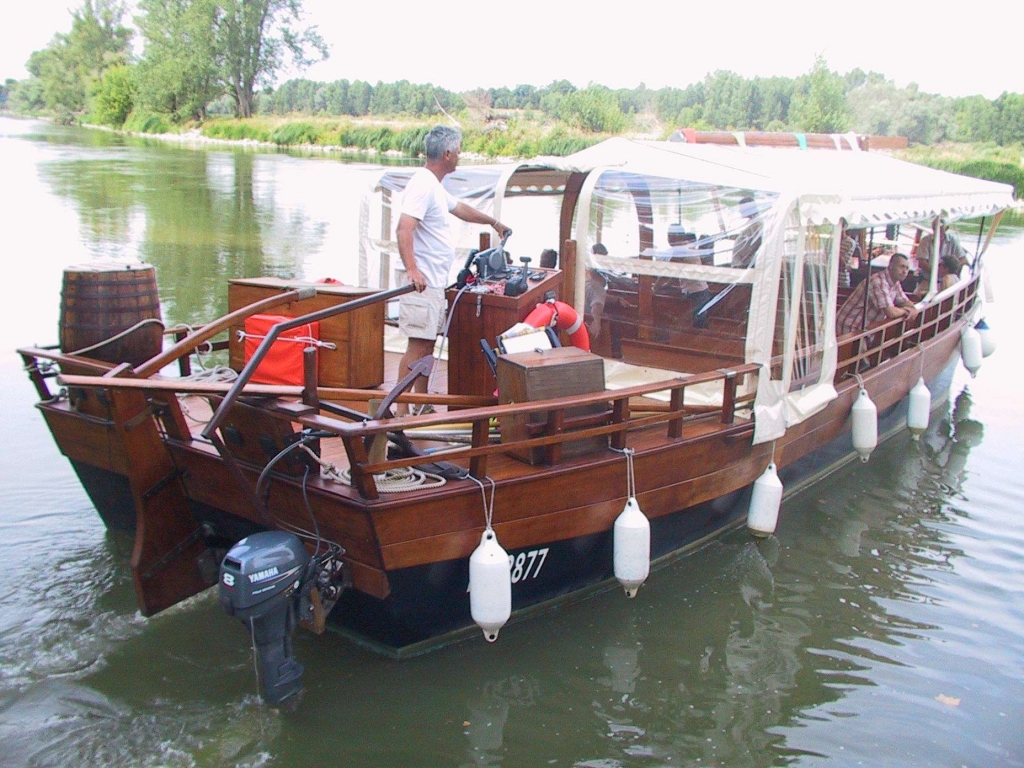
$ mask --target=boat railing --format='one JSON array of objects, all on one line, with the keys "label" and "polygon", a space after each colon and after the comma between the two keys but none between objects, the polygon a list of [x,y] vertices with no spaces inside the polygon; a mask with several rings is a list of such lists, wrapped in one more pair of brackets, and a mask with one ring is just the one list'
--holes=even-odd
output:
[{"label": "boat railing", "polygon": [[[414,286],[410,284],[402,287],[371,294],[358,299],[276,323],[268,332],[243,368],[202,432],[202,436],[216,443],[215,436],[216,432],[279,336],[286,331],[312,323],[321,321],[368,306],[389,301],[414,290]],[[315,400],[317,387],[315,367],[307,364],[305,372],[305,400]]]},{"label": "boat railing", "polygon": [[[51,400],[55,395],[47,386],[46,381],[62,375],[67,371],[74,370],[90,373],[97,377],[102,377],[117,366],[112,363],[74,354],[67,354],[61,351],[58,345],[49,345],[42,347],[31,347],[19,348],[16,352],[23,358],[24,367],[37,391],[41,400]],[[210,342],[206,339],[194,341],[195,330],[179,327],[166,330],[165,334],[174,338],[176,344],[193,335],[193,342],[183,346],[182,353],[178,360],[181,379],[186,379],[193,374],[189,351],[197,351],[200,346],[205,344],[207,352],[215,352],[227,349],[230,343],[225,339]]]},{"label": "boat railing", "polygon": [[[607,437],[611,448],[621,450],[627,447],[628,431],[664,424],[667,439],[682,439],[685,420],[718,416],[718,423],[726,428],[736,426],[736,409],[753,395],[737,397],[737,388],[746,376],[756,374],[761,368],[755,364],[746,364],[676,379],[597,393],[407,417],[346,423],[311,413],[295,419],[305,426],[335,433],[341,438],[349,460],[353,485],[364,498],[373,500],[379,497],[374,475],[429,462],[469,460],[469,473],[478,479],[486,476],[489,456],[542,448],[546,464],[556,464],[561,461],[563,448],[567,442]],[[471,425],[472,443],[435,451],[427,455],[372,461],[367,447],[374,437],[398,430],[442,427],[456,422]],[[535,413],[543,417],[527,431],[527,438],[491,444],[489,437],[491,420],[512,417],[529,417]],[[686,387],[715,381],[723,382],[722,405],[712,408],[694,408],[683,405]],[[640,408],[631,400],[661,392],[669,392],[667,408]],[[591,406],[606,406],[596,412],[575,415]]]},{"label": "boat railing", "polygon": [[24,367],[42,402],[54,399],[55,394],[50,391],[47,380],[61,375],[61,371],[72,366],[82,371],[88,371],[94,379],[102,376],[113,368],[112,364],[102,361],[68,355],[61,352],[57,346],[17,348],[17,352],[22,358]]},{"label": "boat railing", "polygon": [[859,332],[842,337],[839,341],[839,357],[835,379],[837,383],[849,374],[872,368],[942,333],[969,314],[975,305],[978,283],[976,278],[939,295],[921,307],[918,316],[909,324],[904,318],[892,319]]}]

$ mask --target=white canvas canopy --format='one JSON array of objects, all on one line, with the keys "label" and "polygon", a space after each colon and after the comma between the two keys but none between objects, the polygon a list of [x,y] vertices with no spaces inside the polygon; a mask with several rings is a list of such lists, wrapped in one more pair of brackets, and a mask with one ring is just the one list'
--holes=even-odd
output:
[{"label": "white canvas canopy", "polygon": [[800,198],[804,219],[814,225],[844,217],[852,226],[908,222],[943,216],[951,220],[989,215],[1013,205],[1013,188],[1007,185],[944,172],[876,153],[855,151],[802,150],[642,141],[614,138],[564,158],[547,157],[534,160],[531,164],[583,172],[612,167],[641,174],[742,189],[757,190]]},{"label": "white canvas canopy", "polygon": [[[939,171],[872,152],[787,149],[611,139],[566,157],[539,157],[526,162],[459,169],[444,181],[450,191],[517,228],[517,241],[531,251],[537,243],[521,238],[520,227],[505,209],[516,196],[560,195],[571,173],[586,173],[572,226],[581,268],[576,270],[576,309],[585,312],[588,272],[595,270],[681,281],[704,281],[721,286],[749,285],[750,297],[745,323],[744,362],[762,364],[755,401],[756,443],[775,439],[837,397],[833,384],[837,360],[835,324],[840,227],[860,228],[989,216],[1014,205],[1012,187]],[[716,250],[714,260],[679,259],[661,260],[650,255],[664,241],[669,225],[684,219],[713,237]],[[391,215],[381,222],[380,239],[370,240],[366,229],[361,244],[385,255],[393,246]],[[744,226],[758,226],[756,259],[736,264]],[[385,205],[403,188],[409,168],[387,173]],[[592,252],[593,244],[615,232],[625,232],[605,254]],[[755,199],[756,215],[740,214],[744,200]],[[636,201],[638,186],[646,197],[642,217]],[[545,243],[551,245],[552,233],[544,233]]]},{"label": "white canvas canopy", "polygon": [[[721,191],[741,189],[774,201],[761,215],[764,239],[755,263],[744,269],[657,263],[632,264],[633,271],[728,283],[750,283],[751,289],[745,355],[746,361],[763,365],[755,401],[756,443],[779,438],[787,428],[808,418],[837,396],[833,384],[837,360],[835,325],[840,222],[854,228],[927,221],[940,217],[949,221],[991,215],[1014,204],[1012,187],[935,170],[882,155],[858,151],[805,150],[637,141],[615,138],[565,158],[543,158],[553,168],[589,173],[578,206],[574,235],[578,243],[587,243],[596,209],[590,196],[608,173],[629,173],[654,178],[679,180]],[[590,248],[580,248],[580,254],[602,268],[622,268],[624,260],[590,255]],[[577,303],[584,294],[585,270],[577,270]],[[781,351],[784,358],[777,378],[773,376],[772,358]],[[784,318],[785,339],[777,339],[779,314]],[[807,312],[808,301],[815,304],[814,311]]]}]

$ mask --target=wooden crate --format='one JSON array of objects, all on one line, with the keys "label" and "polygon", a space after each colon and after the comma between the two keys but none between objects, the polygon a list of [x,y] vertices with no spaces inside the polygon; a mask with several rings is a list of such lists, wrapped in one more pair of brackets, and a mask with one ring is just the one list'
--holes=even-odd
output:
[{"label": "wooden crate", "polygon": [[[384,355],[383,351],[384,303],[378,303],[320,321],[320,339],[338,346],[333,350],[321,347],[319,355],[319,385],[327,387],[375,387],[384,381]],[[295,317],[345,303],[373,293],[372,289],[341,285],[301,283],[270,277],[230,280],[228,289],[229,311],[235,311],[249,304],[297,287],[314,286],[318,296],[301,302],[292,302],[276,307],[266,313]],[[245,363],[243,342],[238,339],[238,332],[244,328],[240,324],[231,328],[229,345],[230,367],[240,371]]]},{"label": "wooden crate", "polygon": [[[500,403],[518,403],[600,392],[605,389],[603,359],[597,356],[574,347],[564,347],[549,350],[525,352],[499,356],[497,366]],[[547,412],[539,412],[527,415],[513,415],[501,418],[502,443],[528,438],[528,425],[547,422]],[[562,443],[561,457],[577,456],[607,449],[608,437],[596,437]],[[530,464],[539,464],[545,460],[545,449],[541,447],[509,451],[512,455]],[[565,413],[566,417],[586,415],[604,411],[608,406],[600,404],[570,408]]]}]

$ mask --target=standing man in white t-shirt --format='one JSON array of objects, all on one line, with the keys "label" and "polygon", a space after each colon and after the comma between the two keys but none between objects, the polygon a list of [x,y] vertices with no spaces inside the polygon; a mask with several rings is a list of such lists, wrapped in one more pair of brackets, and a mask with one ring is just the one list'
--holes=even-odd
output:
[{"label": "standing man in white t-shirt", "polygon": [[[399,252],[409,281],[417,291],[400,297],[399,328],[408,338],[408,347],[399,365],[399,379],[404,375],[413,362],[432,353],[437,335],[441,332],[446,308],[445,289],[450,268],[456,256],[449,225],[449,212],[467,222],[491,225],[501,236],[509,229],[496,219],[456,199],[442,187],[441,180],[456,168],[460,157],[462,137],[458,130],[447,126],[436,126],[425,137],[426,164],[412,176],[404,192],[397,232]],[[425,391],[427,382],[422,376],[414,385],[414,390]],[[399,405],[399,414],[406,411]]]}]

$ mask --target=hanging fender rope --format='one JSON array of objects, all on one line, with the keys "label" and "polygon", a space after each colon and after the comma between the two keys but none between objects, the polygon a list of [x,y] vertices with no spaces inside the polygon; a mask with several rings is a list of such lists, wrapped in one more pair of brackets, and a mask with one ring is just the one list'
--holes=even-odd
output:
[{"label": "hanging fender rope", "polygon": [[481,491],[483,503],[485,522],[485,530],[493,530],[492,526],[494,503],[496,485],[494,480],[486,475],[484,479],[490,483],[491,489],[490,499],[488,500],[485,487],[483,481],[470,474],[468,478],[478,485]]},{"label": "hanging fender rope", "polygon": [[626,448],[622,449],[610,448],[614,451],[625,455],[627,466],[627,498],[636,498],[636,488],[635,477],[634,458],[635,450],[631,448]]}]

